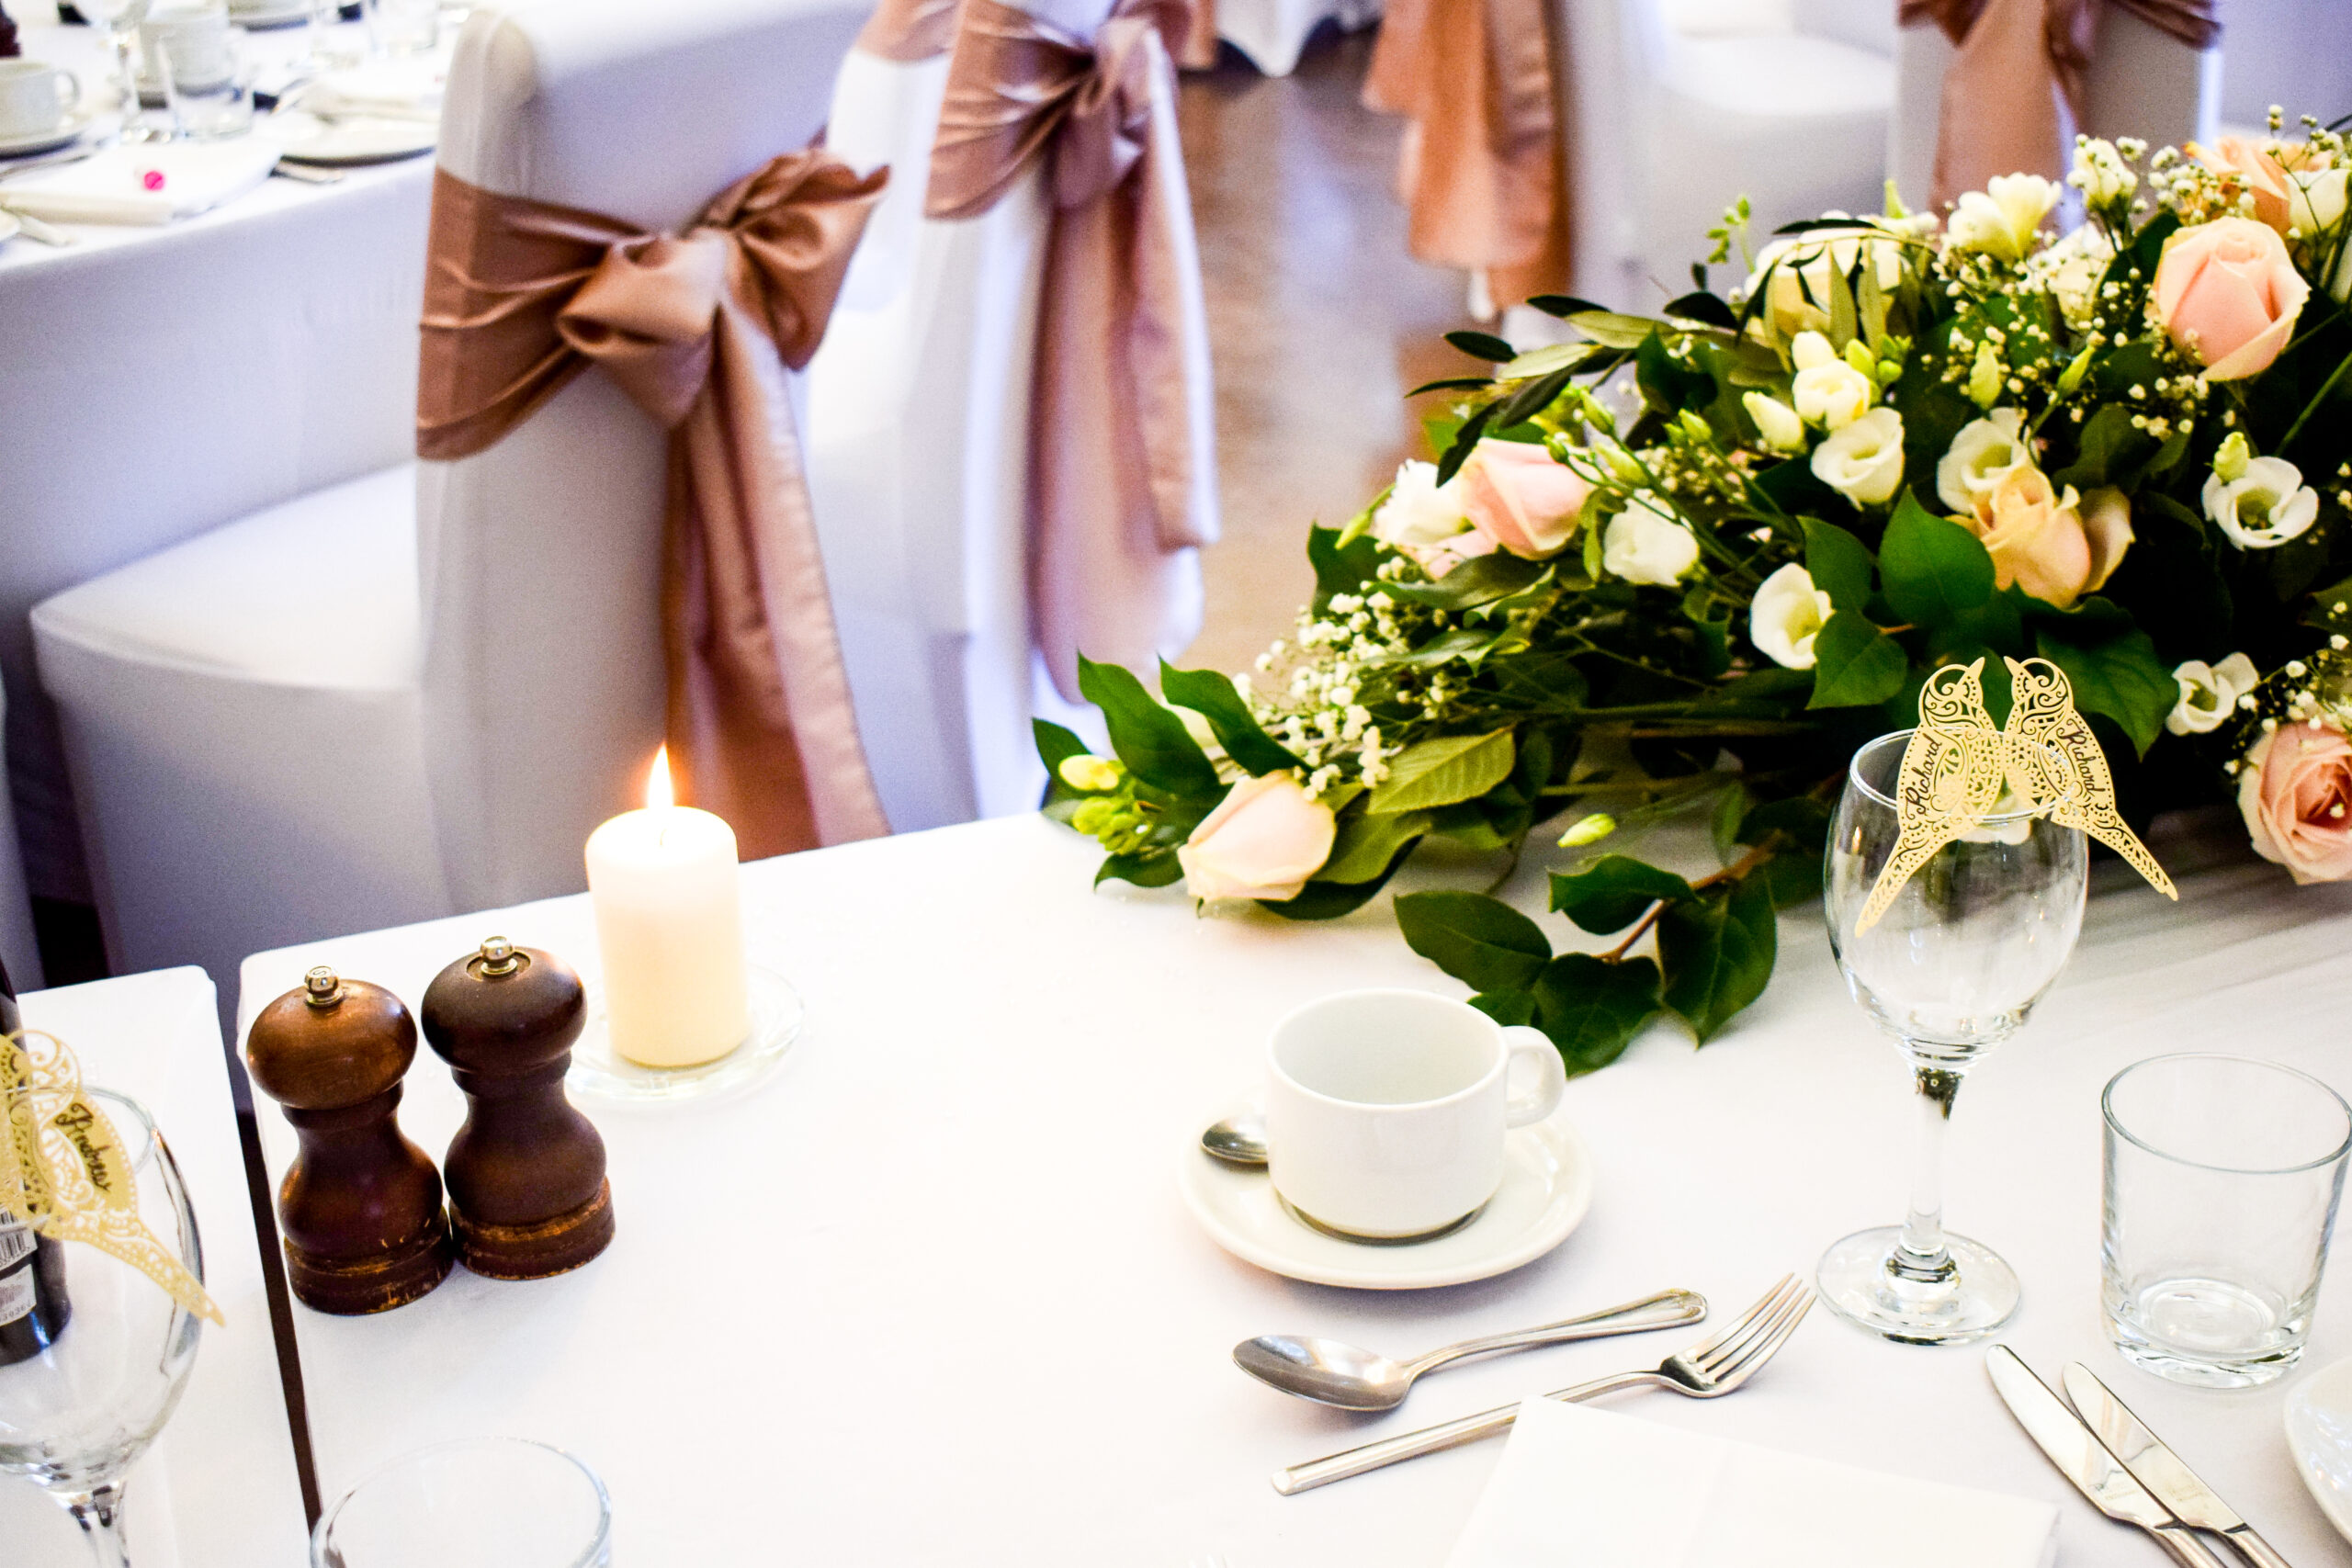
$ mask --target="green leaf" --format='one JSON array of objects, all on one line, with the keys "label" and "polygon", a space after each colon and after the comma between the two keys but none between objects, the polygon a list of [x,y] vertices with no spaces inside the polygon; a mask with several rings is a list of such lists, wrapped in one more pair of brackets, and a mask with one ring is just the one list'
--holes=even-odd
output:
[{"label": "green leaf", "polygon": [[1317,880],[1343,884],[1360,883],[1382,874],[1399,853],[1429,830],[1430,821],[1428,813],[1413,812],[1387,815],[1361,811],[1342,815],[1338,824],[1334,848],[1316,875]]},{"label": "green leaf", "polygon": [[1359,592],[1368,583],[1375,583],[1380,557],[1378,542],[1367,535],[1342,542],[1342,530],[1311,527],[1306,553],[1317,578],[1316,607],[1319,613],[1333,594]]},{"label": "green leaf", "polygon": [[1478,607],[1499,601],[1533,586],[1547,571],[1547,565],[1498,550],[1463,561],[1432,584],[1388,583],[1382,588],[1391,595],[1450,612]]},{"label": "green leaf", "polygon": [[1390,761],[1388,777],[1374,790],[1368,807],[1377,813],[1397,813],[1448,805],[1478,797],[1510,775],[1516,750],[1510,729],[1476,737],[1451,737],[1416,742]]},{"label": "green leaf", "polygon": [[1994,595],[1995,573],[1990,557],[1978,538],[1960,525],[1929,513],[1907,490],[1890,521],[1880,547],[1879,569],[1889,605],[1904,621],[1918,625],[1939,625],[1983,605]]},{"label": "green leaf", "polygon": [[[1859,332],[1859,311],[1852,288],[1845,273],[1833,265],[1829,269],[1829,299],[1825,302],[1830,318],[1829,336],[1832,346],[1842,354],[1847,344],[1857,338]],[[1865,246],[1861,253],[1863,268],[1871,269],[1874,264],[1871,250]]]},{"label": "green leaf", "polygon": [[2120,403],[2109,403],[2098,409],[2079,430],[2077,460],[2051,477],[2053,484],[2085,489],[2129,482],[2158,450],[2158,443],[2132,423],[2132,410]]},{"label": "green leaf", "polygon": [[1536,1011],[1535,998],[1531,991],[1512,989],[1479,993],[1469,998],[1469,1004],[1504,1026],[1530,1026],[1534,1023]]},{"label": "green leaf", "polygon": [[1091,754],[1091,747],[1069,728],[1043,719],[1033,719],[1033,731],[1039,754],[1048,773],[1057,781],[1059,764],[1069,757]]},{"label": "green leaf", "polygon": [[1175,714],[1150,696],[1131,672],[1117,665],[1097,663],[1079,656],[1080,694],[1102,709],[1114,752],[1139,781],[1183,799],[1216,799],[1225,789],[1208,758]]},{"label": "green leaf", "polygon": [[1590,344],[1570,343],[1545,345],[1519,355],[1499,367],[1496,374],[1497,378],[1505,379],[1548,375],[1557,371],[1577,368],[1592,356],[1596,351]]},{"label": "green leaf", "polygon": [[1658,949],[1665,979],[1664,1002],[1685,1020],[1702,1045],[1764,992],[1776,957],[1777,931],[1770,889],[1762,880],[1751,875],[1724,891],[1712,890],[1700,898],[1669,906],[1657,923]]},{"label": "green leaf", "polygon": [[1214,671],[1179,671],[1161,661],[1160,690],[1169,702],[1202,714],[1231,760],[1255,776],[1303,766],[1298,758],[1267,736],[1238,694],[1229,678]]},{"label": "green leaf", "polygon": [[1442,487],[1454,477],[1491,424],[1499,404],[1490,403],[1479,410],[1459,427],[1438,462],[1435,482]]},{"label": "green leaf", "polygon": [[1510,395],[1501,404],[1495,417],[1495,428],[1501,429],[1519,424],[1549,408],[1571,382],[1574,371],[1561,367],[1530,381]]},{"label": "green leaf", "polygon": [[1849,531],[1807,516],[1802,520],[1806,542],[1804,566],[1815,587],[1829,594],[1837,609],[1861,612],[1869,597],[1874,563],[1869,549]]},{"label": "green leaf", "polygon": [[[2096,640],[2075,641],[2074,637],[2088,629],[2072,619],[2054,616],[2036,624],[2036,649],[2065,673],[2079,711],[2111,717],[2140,754],[2145,755],[2178,699],[2179,686],[2157,655],[2152,637],[2136,626]],[[2108,602],[2086,601],[2085,608]]]},{"label": "green leaf", "polygon": [[1449,344],[1473,357],[1498,364],[1506,363],[1517,357],[1517,351],[1508,341],[1489,333],[1467,330],[1445,333],[1444,339]]},{"label": "green leaf", "polygon": [[1719,861],[1727,865],[1738,858],[1741,826],[1753,802],[1753,798],[1745,784],[1736,779],[1722,790],[1711,819],[1711,835]]},{"label": "green leaf", "polygon": [[1536,1023],[1558,1046],[1570,1077],[1591,1072],[1612,1064],[1659,1010],[1659,967],[1645,957],[1610,964],[1589,954],[1566,954],[1546,965],[1533,985]]},{"label": "green leaf", "polygon": [[1123,880],[1138,886],[1152,888],[1169,886],[1180,880],[1183,874],[1182,866],[1172,850],[1147,852],[1141,854],[1112,854],[1105,857],[1093,880],[1098,886],[1106,880]]},{"label": "green leaf", "polygon": [[1400,895],[1395,901],[1396,918],[1409,947],[1450,975],[1481,992],[1527,988],[1551,958],[1551,944],[1535,922],[1496,898],[1468,892],[1437,891]]},{"label": "green leaf", "polygon": [[1815,684],[1808,709],[1867,705],[1883,702],[1901,689],[1909,669],[1908,658],[1900,645],[1857,612],[1840,609],[1816,635]]},{"label": "green leaf", "polygon": [[1738,841],[1754,846],[1777,832],[1781,840],[1770,858],[1752,874],[1767,880],[1775,908],[1785,908],[1817,897],[1822,889],[1823,856],[1831,818],[1826,805],[1810,796],[1799,795],[1762,804],[1750,811],[1740,825]]},{"label": "green leaf", "polygon": [[1601,310],[1581,310],[1566,318],[1572,325],[1595,341],[1612,348],[1634,349],[1657,329],[1657,323],[1648,319]]},{"label": "green leaf", "polygon": [[1607,934],[1622,930],[1638,919],[1655,902],[1688,899],[1695,895],[1689,883],[1682,877],[1626,856],[1608,854],[1580,873],[1552,874],[1550,907],[1589,933]]}]

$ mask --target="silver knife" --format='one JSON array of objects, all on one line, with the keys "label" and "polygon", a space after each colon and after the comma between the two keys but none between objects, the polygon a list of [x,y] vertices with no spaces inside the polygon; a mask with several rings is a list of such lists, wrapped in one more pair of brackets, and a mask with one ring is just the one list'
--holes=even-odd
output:
[{"label": "silver knife", "polygon": [[2082,1362],[2072,1362],[2063,1372],[2064,1389],[2078,1413],[2123,1466],[2186,1525],[2223,1534],[2258,1568],[2290,1568],[2290,1564],[2118,1399]]},{"label": "silver knife", "polygon": [[2136,1526],[2153,1535],[2184,1568],[2226,1568],[2222,1560],[2125,1469],[2079,1418],[2007,1347],[1996,1345],[1986,1353],[1986,1367],[1996,1390],[2023,1427],[2052,1461],[2097,1508],[2112,1518]]}]

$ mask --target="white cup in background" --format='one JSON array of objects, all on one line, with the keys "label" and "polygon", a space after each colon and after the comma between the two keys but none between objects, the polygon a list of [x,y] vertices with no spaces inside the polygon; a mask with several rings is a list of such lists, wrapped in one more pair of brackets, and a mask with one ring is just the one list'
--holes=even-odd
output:
[{"label": "white cup in background", "polygon": [[1548,1117],[1562,1097],[1566,1075],[1556,1047],[1539,1030],[1503,1026],[1464,1003],[1410,989],[1367,989],[1328,997],[1295,1010],[1275,1026],[1269,1047],[1266,1116],[1272,1184],[1293,1211],[1325,1229],[1364,1239],[1399,1242],[1442,1232],[1470,1217],[1495,1194],[1504,1175],[1506,1133]]},{"label": "white cup in background", "polygon": [[81,89],[78,78],[70,72],[27,58],[0,59],[0,139],[36,136],[58,129],[79,99]]}]

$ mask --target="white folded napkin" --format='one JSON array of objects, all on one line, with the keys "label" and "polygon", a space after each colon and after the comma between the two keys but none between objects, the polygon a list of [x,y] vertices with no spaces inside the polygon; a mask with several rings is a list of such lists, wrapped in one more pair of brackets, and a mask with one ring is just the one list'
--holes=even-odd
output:
[{"label": "white folded napkin", "polygon": [[2045,1503],[1889,1475],[1706,1437],[1622,1415],[1532,1397],[1523,1405],[1496,1472],[1449,1561],[1447,1568],[2046,1568],[2055,1556],[2056,1509]]},{"label": "white folded napkin", "polygon": [[173,142],[107,148],[83,161],[0,185],[0,208],[58,222],[106,224],[160,224],[205,211],[249,191],[267,178],[279,155],[276,146],[248,139],[208,143]]},{"label": "white folded napkin", "polygon": [[297,95],[298,107],[322,117],[356,115],[438,121],[447,67],[437,54],[370,61],[349,68],[326,73]]}]

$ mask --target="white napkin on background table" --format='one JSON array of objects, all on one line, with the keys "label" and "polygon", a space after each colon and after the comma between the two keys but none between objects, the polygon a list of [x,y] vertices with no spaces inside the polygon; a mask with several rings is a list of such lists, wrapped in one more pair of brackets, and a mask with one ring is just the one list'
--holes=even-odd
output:
[{"label": "white napkin on background table", "polygon": [[326,73],[295,95],[294,104],[321,117],[353,115],[437,121],[447,79],[447,61],[437,54],[374,61]]},{"label": "white napkin on background table", "polygon": [[[250,139],[208,143],[171,142],[109,147],[84,160],[0,185],[0,207],[47,220],[73,223],[156,225],[205,211],[252,190],[268,177],[279,155],[277,146]],[[163,175],[160,185],[150,190],[146,176],[151,171]]]},{"label": "white napkin on background table", "polygon": [[1448,1568],[2046,1568],[2054,1557],[2057,1512],[2050,1504],[1885,1474],[1708,1437],[1628,1416],[1532,1396],[1522,1407],[1499,1465],[1448,1562]]}]

